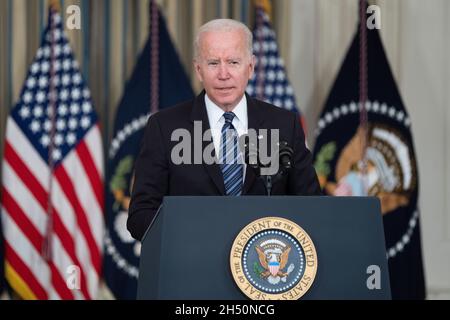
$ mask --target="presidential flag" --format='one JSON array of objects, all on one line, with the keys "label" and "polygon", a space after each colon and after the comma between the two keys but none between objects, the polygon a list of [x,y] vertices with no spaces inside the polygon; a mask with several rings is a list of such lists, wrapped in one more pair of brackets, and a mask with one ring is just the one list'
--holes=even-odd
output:
[{"label": "presidential flag", "polygon": [[[141,140],[151,109],[151,101],[157,100],[157,108],[165,108],[186,100],[192,99],[194,95],[191,86],[168,33],[164,18],[153,3],[151,7],[157,10],[150,12],[158,17],[157,32],[154,36],[150,36],[138,60],[130,80],[126,85],[125,91],[117,111],[112,142],[110,146],[108,157],[108,169],[106,198],[107,214],[107,227],[105,239],[105,265],[104,276],[107,284],[116,299],[136,299],[139,260],[141,243],[132,238],[126,227],[132,182],[134,162],[138,154]],[[152,48],[152,41],[156,44]],[[158,61],[154,60],[155,54]],[[152,25],[152,31],[156,28]],[[151,95],[156,93],[157,97]]]},{"label": "presidential flag", "polygon": [[391,288],[393,299],[422,299],[426,296],[422,261],[418,198],[418,169],[411,130],[411,120],[405,107],[392,74],[378,30],[367,30],[367,86],[368,98],[362,106],[359,102],[360,48],[359,31],[355,36],[320,117],[316,133],[317,138],[314,150],[315,167],[322,187],[327,195],[358,196],[376,196],[380,199],[383,218]]},{"label": "presidential flag", "polygon": [[297,104],[293,89],[288,79],[285,67],[284,62],[279,53],[275,32],[271,24],[269,14],[270,8],[270,4],[268,0],[264,0],[256,2],[256,7],[255,26],[253,32],[253,49],[256,60],[254,76],[249,82],[247,89],[247,93],[253,97],[290,111],[298,113],[304,129],[305,125],[304,119]]},{"label": "presidential flag", "polygon": [[7,282],[22,299],[96,299],[101,272],[104,227],[103,206],[103,160],[101,135],[98,125],[98,119],[91,102],[90,91],[86,86],[64,31],[60,14],[51,6],[49,10],[48,23],[43,34],[40,46],[31,65],[19,98],[7,121],[4,157],[2,164],[3,175],[2,184],[1,214],[5,244],[5,267]]}]

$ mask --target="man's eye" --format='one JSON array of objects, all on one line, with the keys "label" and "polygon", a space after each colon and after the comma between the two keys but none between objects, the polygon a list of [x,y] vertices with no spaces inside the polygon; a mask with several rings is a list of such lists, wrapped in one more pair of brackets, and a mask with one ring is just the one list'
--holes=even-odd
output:
[{"label": "man's eye", "polygon": [[216,62],[209,62],[209,65],[214,66],[218,65],[218,63]]}]

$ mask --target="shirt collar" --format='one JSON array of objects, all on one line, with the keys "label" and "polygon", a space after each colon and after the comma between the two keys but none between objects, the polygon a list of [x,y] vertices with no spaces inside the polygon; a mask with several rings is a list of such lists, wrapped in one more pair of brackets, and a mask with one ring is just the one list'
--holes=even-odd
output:
[{"label": "shirt collar", "polygon": [[[211,101],[207,94],[205,94],[205,103],[210,124],[211,129],[221,122],[219,121],[224,122],[223,117],[224,112],[221,108]],[[239,121],[244,127],[248,127],[247,101],[246,96],[244,94],[240,101],[232,111],[236,117],[235,119]]]}]

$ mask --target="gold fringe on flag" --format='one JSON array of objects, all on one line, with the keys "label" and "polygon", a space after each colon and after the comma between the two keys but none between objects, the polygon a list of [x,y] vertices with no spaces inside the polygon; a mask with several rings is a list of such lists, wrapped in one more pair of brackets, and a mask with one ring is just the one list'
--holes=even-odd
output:
[{"label": "gold fringe on flag", "polygon": [[256,7],[259,7],[263,9],[268,15],[271,21],[272,19],[272,5],[270,0],[254,0],[254,3]]},{"label": "gold fringe on flag", "polygon": [[56,10],[60,12],[61,11],[61,7],[60,0],[50,0],[49,2],[49,6]]}]

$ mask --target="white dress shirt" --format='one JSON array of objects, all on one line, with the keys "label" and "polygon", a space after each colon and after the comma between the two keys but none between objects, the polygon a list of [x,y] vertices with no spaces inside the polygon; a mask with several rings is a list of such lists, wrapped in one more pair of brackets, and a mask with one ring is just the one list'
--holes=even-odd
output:
[{"label": "white dress shirt", "polygon": [[[220,154],[220,150],[222,134],[222,129],[225,123],[223,115],[226,112],[209,99],[209,97],[205,93],[205,103],[212,135],[216,156]],[[237,105],[232,111],[235,115],[232,124],[236,130],[239,137],[243,135],[248,133],[248,124],[247,101],[245,94]],[[246,165],[244,161],[241,161],[244,163],[243,172],[243,178],[245,182]]]}]

